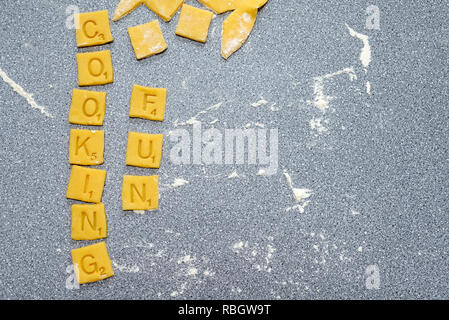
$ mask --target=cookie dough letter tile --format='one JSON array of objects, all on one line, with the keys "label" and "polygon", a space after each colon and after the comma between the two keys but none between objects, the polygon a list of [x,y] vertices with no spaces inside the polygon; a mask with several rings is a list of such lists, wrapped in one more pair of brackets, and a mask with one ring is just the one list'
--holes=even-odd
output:
[{"label": "cookie dough letter tile", "polygon": [[126,165],[147,168],[159,168],[160,166],[162,153],[163,135],[161,134],[153,134],[141,133],[129,132],[126,156]]},{"label": "cookie dough letter tile", "polygon": [[85,47],[92,46],[101,45],[112,42],[113,40],[110,27],[108,12],[107,10],[100,11],[83,13],[82,13],[75,16],[75,19],[78,19],[79,23],[79,27],[76,31],[76,38],[78,47]]},{"label": "cookie dough letter tile", "polygon": [[73,89],[72,96],[72,101],[69,114],[69,122],[73,124],[88,125],[102,126],[104,121],[106,104],[106,92],[102,92],[92,91],[85,90]]},{"label": "cookie dough letter tile", "polygon": [[163,121],[164,119],[166,104],[167,90],[164,88],[151,88],[135,85],[133,87],[130,104],[130,109],[129,116],[133,118],[141,118],[156,121]]},{"label": "cookie dough letter tile", "polygon": [[158,209],[158,202],[159,198],[158,189],[158,176],[133,176],[125,175],[123,179],[122,192],[122,206],[124,211],[131,210],[154,210]]},{"label": "cookie dough letter tile", "polygon": [[109,50],[103,50],[105,51],[100,51],[84,53],[78,53],[77,56],[78,74],[78,78],[79,86],[88,86],[108,84],[113,82],[113,70],[112,63],[111,54]]},{"label": "cookie dough letter tile", "polygon": [[70,133],[69,152],[69,164],[88,165],[101,165],[104,161],[104,131],[83,130],[79,129],[71,129]]},{"label": "cookie dough letter tile", "polygon": [[67,189],[66,196],[69,199],[79,200],[81,201],[93,203],[100,203],[102,198],[103,191],[106,178],[106,170],[93,169],[74,165],[72,168]]},{"label": "cookie dough letter tile", "polygon": [[74,204],[71,208],[71,236],[73,240],[93,240],[106,238],[107,234],[107,224],[106,220],[105,207],[103,203],[97,204]]},{"label": "cookie dough letter tile", "polygon": [[112,265],[106,246],[105,242],[99,242],[99,243],[72,250],[72,258],[76,276],[79,283],[82,284],[94,282],[105,279],[114,275]]}]

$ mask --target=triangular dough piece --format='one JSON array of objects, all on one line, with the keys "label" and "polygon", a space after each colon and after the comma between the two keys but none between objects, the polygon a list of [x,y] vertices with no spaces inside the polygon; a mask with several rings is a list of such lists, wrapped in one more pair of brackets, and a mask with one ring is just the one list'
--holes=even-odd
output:
[{"label": "triangular dough piece", "polygon": [[197,0],[201,3],[218,14],[219,14],[236,9],[242,4],[250,7],[259,8],[266,4],[268,0]]},{"label": "triangular dough piece", "polygon": [[228,58],[244,44],[252,30],[256,20],[258,9],[253,7],[241,6],[233,12],[224,20],[223,24],[222,35],[221,54],[224,59]]},{"label": "triangular dough piece", "polygon": [[143,3],[143,0],[121,0],[116,9],[113,16],[113,21],[117,21],[135,9]]}]

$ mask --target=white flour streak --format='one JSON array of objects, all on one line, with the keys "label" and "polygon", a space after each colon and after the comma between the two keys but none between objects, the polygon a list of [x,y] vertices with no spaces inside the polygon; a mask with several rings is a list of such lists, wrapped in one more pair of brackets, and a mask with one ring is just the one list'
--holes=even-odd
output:
[{"label": "white flour streak", "polygon": [[325,80],[331,79],[335,77],[340,75],[347,74],[351,81],[357,79],[357,75],[356,75],[353,67],[349,67],[339,71],[314,78],[314,93],[315,97],[313,102],[307,101],[308,104],[312,104],[319,109],[324,112],[329,108],[329,102],[335,98],[324,94],[324,84]]},{"label": "white flour streak", "polygon": [[140,268],[136,265],[130,267],[125,265],[119,265],[114,261],[112,261],[112,263],[116,269],[117,269],[121,272],[128,273],[136,273],[140,271]]},{"label": "white flour streak", "polygon": [[189,183],[188,181],[180,178],[176,178],[171,186],[174,188],[183,186]]},{"label": "white flour streak", "polygon": [[175,127],[182,126],[192,125],[201,121],[198,120],[199,115],[200,116],[206,114],[211,111],[216,110],[220,108],[222,104],[222,102],[219,103],[214,105],[204,110],[199,112],[187,121],[178,123],[178,120],[175,121],[174,125]]},{"label": "white flour streak", "polygon": [[166,229],[165,232],[165,233],[172,234],[173,234],[178,237],[179,236],[182,234],[178,232],[176,232],[170,229]]},{"label": "white flour streak", "polygon": [[305,199],[307,199],[313,194],[312,190],[306,189],[304,189],[294,188],[293,183],[291,177],[285,169],[283,173],[287,181],[287,183],[290,188],[291,189],[295,199],[296,203],[297,204],[293,206],[285,209],[287,212],[295,210],[297,210],[301,213],[305,213],[305,208],[309,205],[310,201]]},{"label": "white flour streak", "polygon": [[368,95],[371,95],[371,85],[370,81],[367,81],[366,84],[366,91]]},{"label": "white flour streak", "polygon": [[232,287],[231,290],[232,293],[241,293],[242,291],[242,289],[238,287],[236,288]]},{"label": "white flour streak", "polygon": [[15,82],[0,68],[0,75],[4,82],[11,86],[13,90],[27,100],[28,104],[33,108],[40,110],[40,112],[46,116],[46,117],[53,118],[53,116],[45,110],[45,107],[38,105],[34,99],[32,94],[27,93],[20,85]]},{"label": "white flour streak", "polygon": [[265,105],[269,102],[262,98],[260,100],[251,104],[251,106],[255,108],[259,107],[263,105]]},{"label": "white flour streak", "polygon": [[[351,36],[360,40],[363,44],[363,46],[361,50],[360,57],[361,64],[363,65],[365,73],[369,72],[368,71],[368,68],[372,60],[372,52],[368,36],[357,32],[351,28],[346,24],[347,29],[348,29]],[[371,95],[371,83],[367,80],[366,87],[366,91],[368,95]]]},{"label": "white flour streak", "polygon": [[351,28],[346,24],[346,26],[348,29],[351,36],[358,39],[362,41],[363,45],[363,48],[361,49],[360,60],[365,70],[366,73],[368,68],[371,61],[371,48],[369,42],[369,37],[360,33],[357,32]]},{"label": "white flour streak", "polygon": [[290,176],[286,170],[285,169],[283,173],[287,181],[288,186],[290,187],[292,191],[296,202],[299,203],[303,200],[308,198],[313,194],[312,190],[307,189],[303,189],[295,188],[293,186],[292,180]]},{"label": "white flour streak", "polygon": [[232,179],[240,177],[239,176],[236,170],[232,172],[228,177],[228,179]]}]

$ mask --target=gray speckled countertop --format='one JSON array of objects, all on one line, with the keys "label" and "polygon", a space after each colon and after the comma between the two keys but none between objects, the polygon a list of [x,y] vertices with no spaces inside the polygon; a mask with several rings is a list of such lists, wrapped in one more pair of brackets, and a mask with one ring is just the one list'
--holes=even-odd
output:
[{"label": "gray speckled countertop", "polygon": [[[160,22],[169,48],[165,53],[140,61],[135,60],[126,28],[156,19],[154,14],[142,6],[112,26],[113,44],[77,50],[74,31],[66,28],[66,6],[75,4],[82,12],[108,9],[111,16],[118,1],[3,0],[0,15],[0,70],[34,97],[54,118],[44,116],[0,78],[0,168],[1,176],[0,199],[0,298],[116,299],[257,298],[271,299],[312,298],[388,299],[393,298],[449,298],[448,232],[449,228],[448,129],[448,51],[449,37],[447,1],[373,1],[380,10],[380,30],[365,29],[367,1],[291,1],[271,0],[260,12],[249,42],[226,62],[220,56],[220,29],[226,15],[217,16],[212,22],[208,41],[205,46],[174,35],[179,13],[168,23]],[[105,163],[107,178],[103,199],[107,209],[108,235],[106,241],[115,271],[115,277],[76,289],[66,288],[71,249],[90,243],[70,240],[70,207],[73,202],[64,198],[71,166],[68,162],[69,129],[81,127],[67,123],[72,88],[77,88],[76,52],[111,49],[115,76],[114,84],[89,89],[107,91]],[[220,102],[221,107],[198,116],[204,128],[243,128],[247,123],[279,131],[279,170],[274,176],[260,176],[256,165],[173,165],[169,153],[174,144],[166,135],[161,170],[125,167],[127,131],[167,133],[180,123]],[[121,181],[124,174],[141,175],[159,173],[161,181],[160,211],[140,214],[121,211]],[[129,100],[133,83],[169,89],[165,122],[159,123],[128,117]],[[373,59],[365,72],[360,57],[364,42],[350,35],[348,27],[368,37]],[[323,76],[323,99],[331,96],[325,113],[315,106],[314,79]],[[296,203],[283,171],[291,177],[292,187],[309,189],[313,194],[299,203],[305,207],[289,210]],[[368,265],[379,271],[379,289],[368,289],[366,283]],[[190,183],[174,189],[171,185],[177,177]],[[263,98],[267,103],[257,108],[250,106]],[[353,70],[336,76],[330,75],[346,68]],[[238,177],[230,180],[228,176],[236,170]],[[371,83],[371,94],[367,93],[366,82]]]}]

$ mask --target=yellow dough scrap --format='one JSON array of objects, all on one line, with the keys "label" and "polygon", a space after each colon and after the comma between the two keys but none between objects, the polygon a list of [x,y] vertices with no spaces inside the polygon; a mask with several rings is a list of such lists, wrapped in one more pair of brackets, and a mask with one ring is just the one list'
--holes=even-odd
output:
[{"label": "yellow dough scrap", "polygon": [[106,220],[105,207],[103,203],[97,204],[74,204],[71,208],[71,236],[73,240],[93,240],[106,238],[107,234],[107,224]]},{"label": "yellow dough scrap", "polygon": [[162,52],[167,49],[167,45],[161,31],[160,25],[158,20],[154,20],[154,21],[144,24],[128,28],[128,33],[137,59],[142,59]]},{"label": "yellow dough scrap", "polygon": [[102,10],[104,11],[88,12],[79,14],[74,17],[79,23],[79,28],[76,29],[76,38],[78,47],[83,47],[100,45],[112,42],[113,39],[110,27],[108,12],[107,10]]},{"label": "yellow dough scrap", "polygon": [[197,0],[201,3],[214,11],[215,13],[220,14],[229,11],[234,10],[241,6],[246,6],[254,8],[259,8],[266,4],[268,0]]},{"label": "yellow dough scrap", "polygon": [[128,14],[129,13],[134,10],[138,7],[143,3],[143,0],[121,0],[117,7],[116,8],[113,17],[112,21],[117,21]]},{"label": "yellow dough scrap", "polygon": [[73,165],[70,176],[67,190],[66,194],[66,198],[71,199],[78,200],[86,202],[95,203],[100,203],[102,198],[103,191],[106,178],[106,170],[94,169]]},{"label": "yellow dough scrap", "polygon": [[240,7],[260,8],[261,7],[265,5],[268,1],[269,0],[230,0],[232,4],[232,9],[236,9]]},{"label": "yellow dough scrap", "polygon": [[154,210],[158,209],[158,202],[159,198],[158,189],[158,176],[133,176],[125,175],[123,179],[122,192],[122,206],[124,211],[131,210]]},{"label": "yellow dough scrap", "polygon": [[105,116],[106,100],[106,92],[102,92],[92,91],[85,90],[73,89],[72,96],[72,101],[69,113],[69,122],[73,124],[102,126]]},{"label": "yellow dough scrap", "polygon": [[133,118],[141,118],[156,121],[163,121],[165,112],[167,91],[165,88],[151,88],[135,85],[133,87],[130,104],[130,109],[129,116]]},{"label": "yellow dough scrap", "polygon": [[189,5],[184,4],[182,7],[180,16],[176,30],[176,34],[180,36],[188,38],[192,40],[204,43],[206,42],[209,28],[211,21],[213,17],[213,13],[207,10],[200,9]]},{"label": "yellow dough scrap", "polygon": [[160,166],[162,154],[163,136],[162,134],[151,134],[143,133],[129,132],[126,156],[126,165],[147,168],[159,168]]},{"label": "yellow dough scrap", "polygon": [[228,58],[244,44],[248,37],[255,23],[258,9],[256,8],[245,6],[243,6],[238,8],[234,11],[224,20],[223,24],[222,35],[221,54],[224,59]]},{"label": "yellow dough scrap", "polygon": [[78,78],[79,86],[101,85],[113,82],[113,72],[111,54],[109,50],[101,51],[83,53],[78,53],[76,57],[77,57],[78,70]]},{"label": "yellow dough scrap", "polygon": [[215,13],[220,14],[234,9],[233,4],[234,0],[197,0],[201,3],[215,12]]},{"label": "yellow dough scrap", "polygon": [[174,14],[179,10],[182,5],[184,1],[185,0],[144,0],[144,2],[149,9],[155,13],[160,17],[167,22],[170,21]]},{"label": "yellow dough scrap", "polygon": [[71,129],[70,133],[69,150],[69,164],[88,165],[99,165],[104,163],[104,131],[100,130],[95,131],[91,130]]},{"label": "yellow dough scrap", "polygon": [[71,251],[75,274],[79,283],[81,284],[94,282],[105,279],[114,275],[112,265],[105,242],[99,242],[99,243],[75,249]]}]

